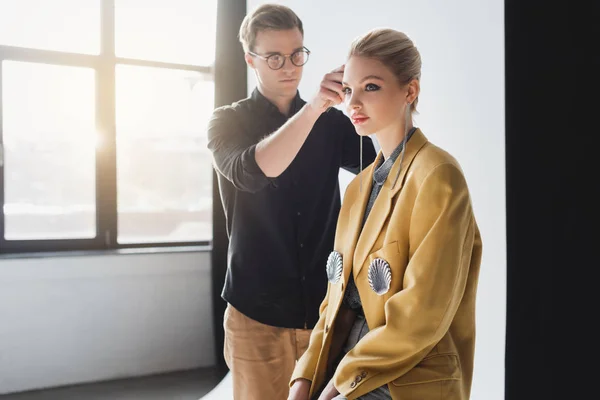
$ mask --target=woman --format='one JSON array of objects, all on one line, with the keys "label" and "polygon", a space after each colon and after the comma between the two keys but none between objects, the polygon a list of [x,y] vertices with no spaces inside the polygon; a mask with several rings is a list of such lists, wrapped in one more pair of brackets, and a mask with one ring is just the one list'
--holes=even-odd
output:
[{"label": "woman", "polygon": [[469,399],[473,371],[475,332],[475,302],[482,247],[466,181],[458,163],[450,154],[432,144],[412,122],[420,91],[421,59],[418,51],[406,34],[390,29],[376,29],[353,41],[344,73],[343,85],[347,109],[359,135],[375,134],[381,147],[378,158],[351,182],[347,189],[338,221],[334,249],[327,263],[328,290],[320,310],[320,318],[311,335],[308,350],[298,362],[293,375],[289,399],[297,400],[363,399],[425,400],[430,399]]}]

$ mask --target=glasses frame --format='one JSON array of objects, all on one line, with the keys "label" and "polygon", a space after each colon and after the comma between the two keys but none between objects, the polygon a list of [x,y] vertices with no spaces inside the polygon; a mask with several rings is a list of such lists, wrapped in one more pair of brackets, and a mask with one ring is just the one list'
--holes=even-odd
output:
[{"label": "glasses frame", "polygon": [[[248,50],[248,54],[266,61],[266,62],[270,69],[275,70],[279,70],[283,68],[288,58],[293,65],[297,67],[300,67],[304,65],[308,62],[309,57],[311,53],[309,49],[304,46],[303,45],[302,49],[294,51],[292,54],[286,55],[278,53],[274,53],[268,56],[261,55]],[[295,63],[292,58],[295,54],[301,52],[306,52],[306,59],[303,63],[299,65]],[[269,64],[269,59],[275,56],[279,56],[283,57],[283,61],[278,68],[274,68]]]}]

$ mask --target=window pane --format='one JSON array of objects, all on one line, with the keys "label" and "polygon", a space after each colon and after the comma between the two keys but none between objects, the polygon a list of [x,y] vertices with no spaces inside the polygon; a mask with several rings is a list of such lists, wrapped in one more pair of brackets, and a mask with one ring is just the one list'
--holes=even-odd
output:
[{"label": "window pane", "polygon": [[212,159],[206,145],[206,124],[213,109],[214,85],[212,80],[203,80],[203,75],[195,72],[119,65],[116,71],[117,174],[118,214],[118,243],[176,242],[211,240],[212,234]]},{"label": "window pane", "polygon": [[100,0],[8,0],[0,0],[0,44],[4,45],[89,54],[99,54],[100,46]]},{"label": "window pane", "polygon": [[216,6],[217,0],[115,0],[115,51],[117,56],[122,57],[176,63],[198,65],[212,65],[215,55],[216,31]]},{"label": "window pane", "polygon": [[5,152],[4,184],[5,198],[5,239],[10,240],[89,238],[96,237],[95,144],[95,74],[94,69],[6,61],[2,63],[3,133]]}]

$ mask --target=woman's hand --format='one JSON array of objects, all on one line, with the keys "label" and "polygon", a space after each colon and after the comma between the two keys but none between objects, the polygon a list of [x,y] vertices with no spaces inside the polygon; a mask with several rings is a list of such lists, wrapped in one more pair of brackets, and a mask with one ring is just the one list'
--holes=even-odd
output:
[{"label": "woman's hand", "polygon": [[309,400],[309,396],[311,381],[304,379],[300,378],[300,379],[295,380],[291,388],[289,393],[288,400]]},{"label": "woman's hand", "polygon": [[340,394],[335,387],[333,383],[333,378],[332,378],[327,385],[323,390],[320,395],[318,399],[319,400],[331,400]]}]

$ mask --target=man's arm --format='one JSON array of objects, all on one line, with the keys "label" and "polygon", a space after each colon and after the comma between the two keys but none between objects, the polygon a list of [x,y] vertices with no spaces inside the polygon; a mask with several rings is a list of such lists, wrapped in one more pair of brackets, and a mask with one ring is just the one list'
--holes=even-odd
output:
[{"label": "man's arm", "polygon": [[240,134],[241,124],[236,122],[236,115],[233,109],[226,107],[215,110],[208,126],[208,147],[212,152],[215,168],[239,190],[251,192],[256,192],[267,186],[270,182],[269,178],[277,177],[285,171],[296,156],[320,115],[330,107],[341,103],[343,95],[341,82],[344,68],[343,66],[324,76],[319,91],[310,102],[305,105],[296,115],[288,120],[282,127],[256,144],[249,143],[246,137]]},{"label": "man's arm", "polygon": [[207,134],[208,138],[208,147],[212,154],[215,169],[235,186],[239,190],[254,193],[266,187],[270,181],[258,166],[255,159],[256,144],[252,144],[247,137],[240,132],[243,125],[236,120],[236,111],[229,107],[223,107],[215,110],[208,124]]},{"label": "man's arm", "polygon": [[257,164],[267,177],[277,177],[285,171],[294,159],[302,146],[320,115],[330,107],[341,103],[344,97],[341,84],[344,66],[342,66],[325,75],[322,81],[318,92],[311,101],[304,106],[296,115],[288,120],[281,128],[258,143],[255,155]]},{"label": "man's arm", "polygon": [[257,164],[266,176],[274,178],[282,174],[292,162],[301,148],[321,113],[319,109],[315,109],[309,102],[304,107],[275,132],[262,140],[256,147],[255,157]]}]

